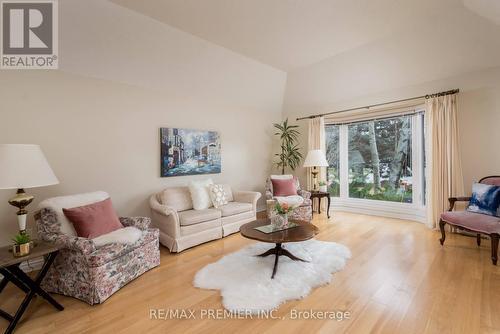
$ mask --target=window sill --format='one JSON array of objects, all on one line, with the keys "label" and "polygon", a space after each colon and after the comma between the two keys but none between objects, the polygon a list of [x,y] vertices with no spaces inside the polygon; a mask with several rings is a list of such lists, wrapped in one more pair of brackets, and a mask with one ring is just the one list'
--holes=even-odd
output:
[{"label": "window sill", "polygon": [[426,223],[426,208],[412,203],[402,203],[382,201],[366,199],[358,199],[352,198],[346,199],[336,198],[332,198],[331,205],[331,210],[345,211],[363,214],[387,217],[401,219],[410,220],[422,223]]}]

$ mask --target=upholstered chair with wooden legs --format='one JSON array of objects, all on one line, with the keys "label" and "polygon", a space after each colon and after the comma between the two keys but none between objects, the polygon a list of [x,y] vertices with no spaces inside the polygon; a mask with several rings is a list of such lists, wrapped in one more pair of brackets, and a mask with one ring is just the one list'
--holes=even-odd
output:
[{"label": "upholstered chair with wooden legs", "polygon": [[[489,236],[491,240],[491,259],[493,264],[497,266],[498,254],[498,248],[500,236],[500,217],[493,216],[467,211],[454,211],[456,201],[457,202],[466,202],[470,201],[470,197],[453,197],[449,199],[449,207],[448,211],[441,214],[439,225],[442,236],[440,240],[441,245],[443,245],[446,237],[445,230],[445,225],[448,224],[458,228],[458,229],[476,233],[477,246],[480,246],[481,242],[481,234]],[[479,183],[491,185],[500,186],[500,176],[488,176],[481,179]]]}]

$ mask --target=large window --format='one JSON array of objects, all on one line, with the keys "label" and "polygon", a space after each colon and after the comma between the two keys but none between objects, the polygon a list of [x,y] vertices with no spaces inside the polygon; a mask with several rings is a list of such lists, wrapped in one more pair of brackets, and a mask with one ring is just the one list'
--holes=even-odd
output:
[{"label": "large window", "polygon": [[382,207],[391,208],[400,207],[404,212],[403,205],[416,209],[424,207],[424,163],[423,112],[415,114],[340,124],[330,124],[325,126],[326,148],[326,153],[329,166],[327,176],[329,193],[343,205],[361,207],[365,205],[378,210]]},{"label": "large window", "polygon": [[412,128],[410,115],[396,118],[353,124],[348,126],[348,141],[349,197],[410,203],[412,202]]}]

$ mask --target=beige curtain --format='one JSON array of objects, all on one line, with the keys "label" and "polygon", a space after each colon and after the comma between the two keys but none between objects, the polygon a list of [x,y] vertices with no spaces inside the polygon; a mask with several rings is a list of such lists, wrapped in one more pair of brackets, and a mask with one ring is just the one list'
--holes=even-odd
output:
[{"label": "beige curtain", "polygon": [[[325,123],[323,117],[317,117],[315,118],[309,119],[308,134],[308,150],[321,149],[326,154],[325,129]],[[312,173],[313,168],[307,168],[307,190],[312,190],[314,185]],[[318,178],[318,181],[326,181],[326,167],[316,167],[319,168]],[[326,201],[323,200],[322,209],[324,210],[323,204],[326,208]]]},{"label": "beige curtain", "polygon": [[447,210],[449,197],[464,195],[464,190],[462,170],[459,148],[458,136],[457,105],[457,95],[454,94],[428,99],[426,104],[427,146],[427,157],[428,161],[427,176],[427,219],[429,228],[436,228],[441,213]]}]

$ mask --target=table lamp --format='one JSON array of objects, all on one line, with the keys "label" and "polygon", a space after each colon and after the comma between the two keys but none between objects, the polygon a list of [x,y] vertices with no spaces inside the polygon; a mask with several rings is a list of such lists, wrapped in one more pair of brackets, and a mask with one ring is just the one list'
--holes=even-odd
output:
[{"label": "table lamp", "polygon": [[329,165],[328,160],[327,162],[325,154],[323,151],[318,149],[319,150],[310,150],[307,154],[303,167],[312,167],[313,169],[312,173],[313,177],[313,190],[317,191],[318,190],[317,181],[317,175],[319,171],[318,171],[317,167],[328,167]]},{"label": "table lamp", "polygon": [[48,163],[39,145],[15,144],[0,144],[0,189],[17,189],[16,195],[7,201],[12,205],[18,208],[17,217],[20,233],[25,233],[27,213],[26,207],[33,201],[34,196],[25,193],[24,188],[30,188],[46,186],[58,184],[59,182]]}]

